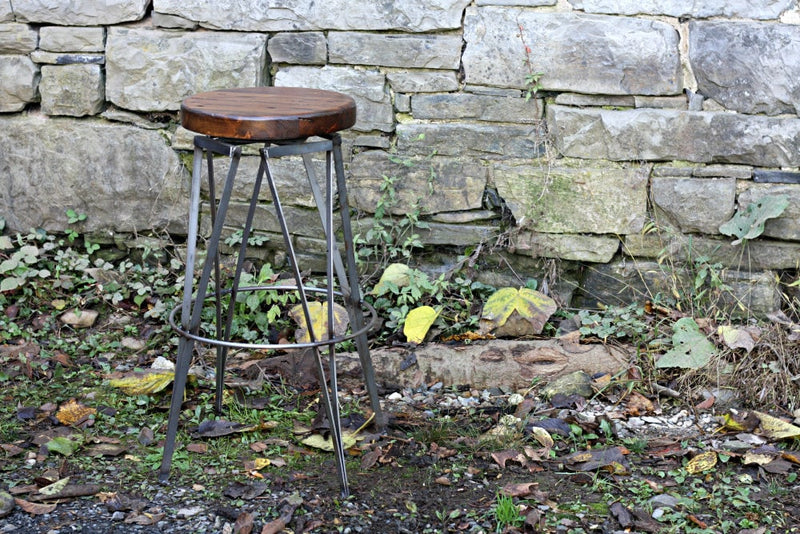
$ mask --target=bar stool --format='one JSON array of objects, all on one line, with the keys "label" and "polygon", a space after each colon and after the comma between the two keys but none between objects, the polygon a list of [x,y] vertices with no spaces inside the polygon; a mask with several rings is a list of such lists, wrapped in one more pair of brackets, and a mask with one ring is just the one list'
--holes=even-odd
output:
[{"label": "bar stool", "polygon": [[[349,493],[341,431],[336,373],[336,345],[348,340],[355,341],[376,424],[380,429],[384,425],[367,339],[367,332],[376,319],[375,309],[360,298],[339,131],[351,127],[356,122],[356,105],[351,97],[334,92],[302,88],[261,87],[220,90],[197,94],[184,100],[181,107],[181,124],[196,133],[191,188],[183,303],[172,311],[169,321],[180,336],[173,389],[159,479],[162,483],[168,480],[186,382],[195,342],[216,346],[216,389],[215,410],[221,411],[226,358],[230,349],[265,350],[314,349],[321,394],[329,423],[343,497]],[[326,288],[305,286],[270,163],[272,159],[291,155],[302,157],[326,241]],[[309,333],[310,342],[283,344],[237,342],[231,339],[231,329],[237,293],[261,290],[292,291],[298,296]],[[281,231],[294,284],[245,287],[239,285],[262,183],[265,175]],[[231,288],[222,291],[219,247],[243,145],[259,142],[260,163],[249,204]],[[212,230],[206,248],[207,256],[196,286],[194,280],[199,218],[201,179],[204,156],[207,163]],[[323,295],[327,304],[327,332],[315,332],[308,300],[313,294]],[[215,308],[216,337],[200,335],[201,314],[207,300],[212,300]],[[217,201],[214,174],[214,155],[227,156],[230,161],[221,195]],[[343,302],[350,320],[350,332],[345,334],[334,332],[333,304],[338,299]],[[325,192],[321,191],[311,157],[313,153],[325,153]],[[336,238],[333,215],[335,197],[338,203],[342,234],[341,247]],[[323,348],[328,350],[328,380],[324,369]],[[229,296],[227,308],[223,313],[225,296]],[[175,318],[180,309],[180,324]]]}]

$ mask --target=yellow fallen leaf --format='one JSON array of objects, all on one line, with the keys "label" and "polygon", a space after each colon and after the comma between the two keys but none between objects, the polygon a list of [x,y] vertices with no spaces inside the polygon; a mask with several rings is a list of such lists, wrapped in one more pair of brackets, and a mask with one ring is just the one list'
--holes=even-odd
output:
[{"label": "yellow fallen leaf", "polygon": [[759,412],[754,412],[760,422],[760,427],[765,435],[772,439],[782,439],[791,438],[800,439],[800,428],[773,416]]},{"label": "yellow fallen leaf", "polygon": [[408,342],[418,344],[423,342],[431,326],[438,316],[438,312],[430,306],[422,306],[413,309],[407,314],[403,329],[403,332]]},{"label": "yellow fallen leaf", "polygon": [[[328,302],[309,302],[308,304],[310,317],[314,335],[316,340],[320,341],[329,339],[328,322]],[[302,307],[303,306],[299,304],[292,307],[288,312],[290,317],[295,321],[298,326],[295,333],[295,338],[298,343],[307,343],[311,342],[311,338]],[[333,332],[334,336],[338,336],[342,335],[346,332],[349,322],[349,317],[346,309],[341,305],[333,303]]]},{"label": "yellow fallen leaf", "polygon": [[272,462],[267,458],[256,458],[253,462],[254,469],[259,470],[272,464]]},{"label": "yellow fallen leaf", "polygon": [[390,290],[393,286],[397,288],[403,287],[408,285],[410,281],[410,273],[411,269],[405,264],[394,263],[387,266],[376,285],[370,293],[375,296],[379,296]]},{"label": "yellow fallen leaf", "polygon": [[543,446],[550,449],[554,446],[554,441],[551,435],[546,429],[539,427],[535,426],[531,428],[531,432],[534,438],[539,443]]},{"label": "yellow fallen leaf", "polygon": [[690,474],[695,474],[710,470],[717,464],[717,455],[715,451],[707,451],[696,456],[689,461],[686,466],[686,471]]},{"label": "yellow fallen leaf", "polygon": [[96,413],[96,409],[94,408],[88,407],[78,402],[74,399],[72,399],[61,406],[56,414],[56,417],[63,425],[68,426],[72,425],[85,419],[89,415]]},{"label": "yellow fallen leaf", "polygon": [[156,372],[136,372],[127,376],[117,379],[113,379],[109,381],[110,386],[120,389],[127,394],[132,395],[147,395],[159,392],[167,387],[174,379],[174,371],[158,371]]},{"label": "yellow fallen leaf", "polygon": [[508,334],[502,328],[514,324],[513,328],[508,328],[514,331],[515,335],[533,335],[541,333],[546,322],[556,310],[557,306],[554,300],[540,292],[523,287],[518,289],[508,287],[497,290],[485,301],[480,321],[480,333]]},{"label": "yellow fallen leaf", "polygon": [[[331,435],[326,438],[319,434],[313,434],[301,440],[301,443],[307,446],[328,452],[332,452],[334,448]],[[342,436],[343,449],[347,449],[355,445],[356,441],[355,437],[351,434],[344,432],[343,431]]]},{"label": "yellow fallen leaf", "polygon": [[58,481],[43,487],[39,489],[39,493],[46,496],[50,496],[55,495],[61,492],[67,485],[69,483],[70,477],[66,477]]}]

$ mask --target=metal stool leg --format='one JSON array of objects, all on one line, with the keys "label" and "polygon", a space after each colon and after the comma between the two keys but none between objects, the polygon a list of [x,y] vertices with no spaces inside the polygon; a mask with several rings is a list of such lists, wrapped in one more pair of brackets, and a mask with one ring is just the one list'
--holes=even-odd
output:
[{"label": "metal stool leg", "polygon": [[[338,133],[332,137],[335,169],[340,214],[342,222],[343,239],[346,259],[347,275],[349,282],[349,299],[346,295],[352,328],[359,331],[364,325],[364,317],[361,310],[361,300],[358,275],[353,240],[353,236],[349,211],[349,206],[341,147],[341,137]],[[356,345],[372,409],[375,416],[375,425],[380,430],[385,429],[386,421],[380,405],[376,381],[368,344],[367,333],[365,332],[356,338]]]},{"label": "metal stool leg", "polygon": [[[331,380],[331,391],[329,391],[319,348],[315,347],[317,369],[320,379],[320,388],[330,425],[331,437],[337,461],[337,469],[343,496],[349,495],[349,488],[346,474],[344,452],[339,421],[338,392],[334,389],[336,385],[335,374],[335,360],[333,368],[329,369]],[[283,212],[278,192],[269,165],[270,150],[266,148],[261,151],[262,158],[276,213],[282,232],[287,252],[296,283],[304,316],[311,340],[315,342],[320,339],[314,331],[306,293],[289,231]],[[329,277],[327,293],[332,303],[332,281]],[[334,344],[330,343],[329,349],[332,361],[335,357]],[[332,272],[332,257],[329,253],[328,263]],[[333,307],[330,303],[328,307],[330,315]],[[332,317],[328,321],[332,326]],[[328,203],[333,200],[329,198]]]},{"label": "metal stool leg", "polygon": [[[220,267],[216,260],[223,224],[232,193],[233,181],[241,154],[241,148],[231,146],[203,137],[196,137],[191,191],[185,279],[184,284],[184,293],[181,311],[181,324],[184,330],[197,334],[200,324],[202,310],[213,266]],[[231,165],[217,211],[217,215],[207,247],[207,256],[197,288],[197,296],[192,307],[192,291],[197,241],[199,213],[200,179],[202,168],[203,150],[211,150],[217,153],[223,153],[227,150],[231,158]],[[187,338],[180,338],[178,353],[165,442],[159,476],[159,481],[166,482],[168,478],[175,446],[180,413],[188,372],[191,363],[194,341]],[[215,285],[219,285],[219,279]]]}]

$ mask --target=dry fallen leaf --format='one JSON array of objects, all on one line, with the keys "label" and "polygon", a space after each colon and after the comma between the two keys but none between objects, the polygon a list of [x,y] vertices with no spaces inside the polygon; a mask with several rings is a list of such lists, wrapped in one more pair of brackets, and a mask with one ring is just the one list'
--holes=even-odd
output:
[{"label": "dry fallen leaf", "polygon": [[73,398],[61,406],[56,414],[56,418],[65,426],[71,426],[84,421],[87,417],[96,413],[96,409],[94,408],[88,407],[78,402]]},{"label": "dry fallen leaf", "polygon": [[685,468],[689,474],[696,474],[710,470],[717,464],[717,455],[715,451],[708,451],[697,455],[688,462]]},{"label": "dry fallen leaf", "polygon": [[30,514],[35,515],[40,515],[49,513],[53,512],[56,508],[57,504],[52,504],[34,503],[18,498],[13,499],[19,507],[24,511]]}]

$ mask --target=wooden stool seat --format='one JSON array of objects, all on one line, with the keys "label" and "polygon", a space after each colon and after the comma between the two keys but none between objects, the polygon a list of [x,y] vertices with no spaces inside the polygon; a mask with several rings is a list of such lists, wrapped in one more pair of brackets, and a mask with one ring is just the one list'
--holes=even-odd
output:
[{"label": "wooden stool seat", "polygon": [[273,141],[301,139],[313,136],[325,136],[351,127],[356,122],[356,103],[351,97],[337,92],[303,88],[285,87],[257,87],[225,89],[196,94],[184,100],[181,107],[181,125],[189,130],[212,137],[251,141]]}]

